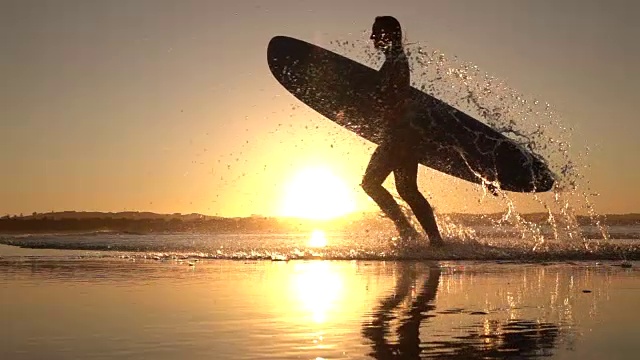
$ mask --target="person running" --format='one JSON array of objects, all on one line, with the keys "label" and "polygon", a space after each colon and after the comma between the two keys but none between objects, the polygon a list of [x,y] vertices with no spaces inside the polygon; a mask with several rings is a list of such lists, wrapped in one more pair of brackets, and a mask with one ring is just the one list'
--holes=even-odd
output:
[{"label": "person running", "polygon": [[373,25],[370,38],[375,48],[385,54],[385,61],[379,71],[382,79],[379,103],[382,114],[380,128],[381,141],[372,155],[362,180],[361,187],[378,205],[381,209],[394,223],[403,240],[416,239],[419,235],[410,223],[393,197],[382,185],[386,178],[393,172],[398,193],[409,206],[427,235],[431,245],[443,245],[443,241],[437,225],[432,207],[419,190],[417,184],[417,176],[419,161],[415,149],[420,140],[418,131],[411,127],[409,117],[410,71],[408,61],[402,45],[402,31],[399,21],[391,16],[377,16]]}]

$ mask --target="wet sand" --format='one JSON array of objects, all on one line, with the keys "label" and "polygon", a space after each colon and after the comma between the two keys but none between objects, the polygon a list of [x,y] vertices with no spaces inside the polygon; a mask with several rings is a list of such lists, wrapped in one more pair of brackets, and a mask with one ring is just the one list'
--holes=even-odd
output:
[{"label": "wet sand", "polygon": [[205,260],[193,261],[121,259],[93,253],[82,259],[84,252],[3,248],[0,260],[0,359],[149,359],[417,359],[555,358],[560,359],[636,359],[640,350],[638,335],[640,292],[640,263],[634,262],[631,268],[622,268],[619,262],[574,262],[521,264],[513,262],[353,261],[249,261]]}]

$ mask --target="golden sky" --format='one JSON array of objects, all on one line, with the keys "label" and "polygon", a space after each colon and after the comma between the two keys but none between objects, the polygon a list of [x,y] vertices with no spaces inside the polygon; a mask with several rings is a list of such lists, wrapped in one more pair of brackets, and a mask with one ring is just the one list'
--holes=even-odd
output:
[{"label": "golden sky", "polygon": [[[365,48],[367,32],[375,15],[391,14],[402,22],[408,42],[417,42],[475,65],[522,93],[550,103],[571,133],[574,151],[590,148],[583,172],[585,191],[601,194],[593,199],[599,212],[637,212],[640,201],[638,161],[640,124],[635,111],[640,58],[640,29],[635,18],[639,6],[631,1],[572,0],[563,2],[463,1],[269,1],[141,1],[129,2],[83,1],[6,1],[0,18],[0,72],[4,81],[0,91],[0,214],[67,210],[193,212],[224,216],[281,215],[284,201],[291,193],[291,181],[305,171],[319,171],[337,178],[340,186],[318,190],[327,196],[346,186],[357,211],[374,207],[358,186],[373,146],[297,103],[272,77],[266,64],[266,45],[273,35],[288,35],[329,47],[332,40],[349,40]],[[421,167],[419,185],[439,212],[504,210],[504,201],[482,200],[480,188]],[[517,202],[533,210],[541,210],[531,195],[513,195]]]}]

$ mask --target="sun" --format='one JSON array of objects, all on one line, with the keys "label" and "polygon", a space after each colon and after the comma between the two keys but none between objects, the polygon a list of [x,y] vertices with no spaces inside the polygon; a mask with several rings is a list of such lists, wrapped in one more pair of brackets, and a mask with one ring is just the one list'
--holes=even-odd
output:
[{"label": "sun", "polygon": [[326,220],[339,217],[354,212],[356,208],[353,190],[348,187],[345,182],[326,167],[310,167],[301,170],[286,184],[284,197],[281,210],[281,216],[312,219],[317,220]]}]

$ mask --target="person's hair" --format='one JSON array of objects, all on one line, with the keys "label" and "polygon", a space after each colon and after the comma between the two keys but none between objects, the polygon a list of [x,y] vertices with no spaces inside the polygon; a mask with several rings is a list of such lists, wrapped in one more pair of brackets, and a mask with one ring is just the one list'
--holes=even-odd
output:
[{"label": "person's hair", "polygon": [[399,22],[395,17],[391,16],[377,16],[375,19],[375,23],[383,29],[391,36],[391,40],[396,43],[400,43],[402,40],[402,31],[401,26]]}]

